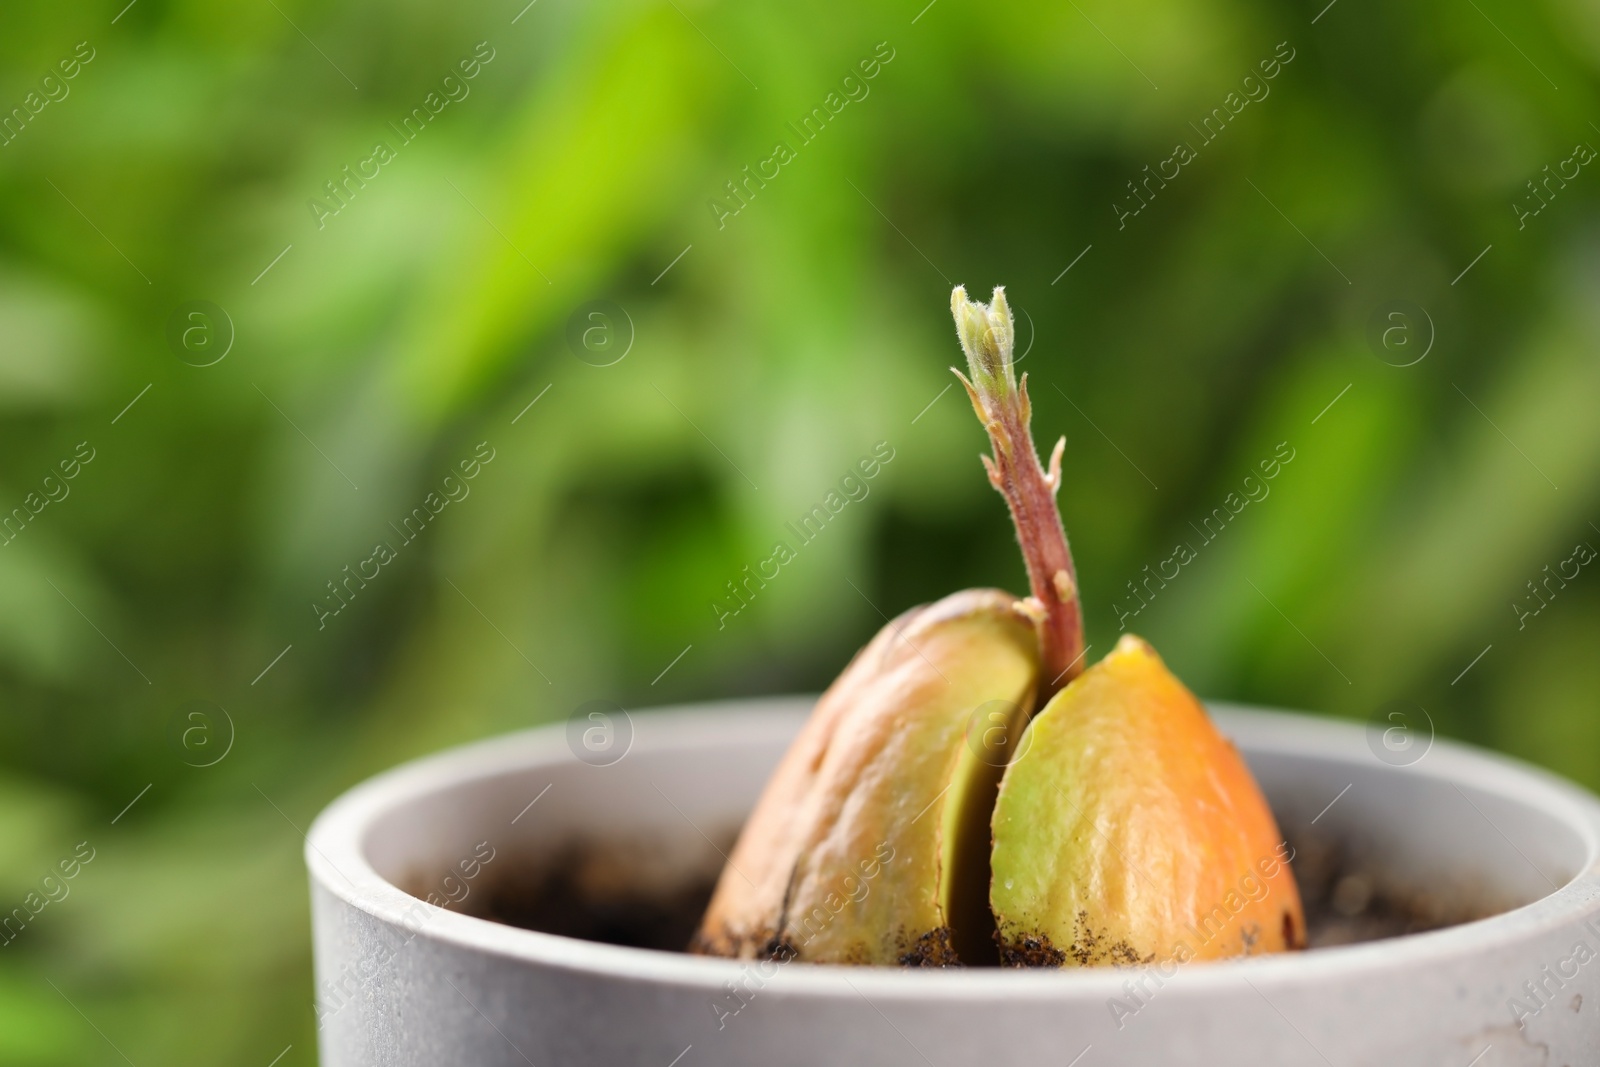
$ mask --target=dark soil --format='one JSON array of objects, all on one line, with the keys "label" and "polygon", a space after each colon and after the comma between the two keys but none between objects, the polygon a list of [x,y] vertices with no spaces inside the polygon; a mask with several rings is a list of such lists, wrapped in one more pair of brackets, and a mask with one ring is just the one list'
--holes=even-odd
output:
[{"label": "dark soil", "polygon": [[1000,949],[1002,965],[1008,967],[1039,968],[1062,967],[1068,955],[1062,950],[1054,947],[1049,938],[1042,934],[1024,937],[1014,942],[1001,942]]},{"label": "dark soil", "polygon": [[689,944],[712,893],[718,872],[713,869],[693,878],[664,879],[659,871],[641,872],[631,868],[622,849],[569,845],[548,858],[545,863],[517,868],[507,861],[501,869],[485,868],[486,881],[471,913],[513,926],[602,943],[679,952]]},{"label": "dark soil", "polygon": [[940,927],[922,934],[897,960],[904,967],[941,967],[962,966],[951,942],[952,933],[949,927]]},{"label": "dark soil", "polygon": [[1507,911],[1518,902],[1494,899],[1480,886],[1453,884],[1427,888],[1399,884],[1384,872],[1380,863],[1345,844],[1314,836],[1298,836],[1289,840],[1295,851],[1291,866],[1300,890],[1307,925],[1306,940],[1310,949],[1378,940],[1457,925]]},{"label": "dark soil", "polygon": [[[716,883],[717,869],[667,871],[658,863],[639,860],[637,846],[573,843],[530,864],[508,855],[485,869],[473,893],[459,910],[518,927],[609,944],[681,952],[692,938]],[[1456,885],[1428,891],[1392,884],[1375,864],[1337,842],[1315,837],[1294,837],[1292,866],[1302,895],[1307,925],[1304,938],[1310,949],[1388,938],[1455,925],[1504,911],[1512,902],[1489,900],[1469,886]],[[1064,948],[1040,942],[1009,947],[1024,958],[1007,960],[1014,965],[1057,963],[1090,947],[1083,943]],[[906,965],[940,966],[948,949],[934,931],[907,952]],[[1101,962],[1124,962],[1110,957]]]}]

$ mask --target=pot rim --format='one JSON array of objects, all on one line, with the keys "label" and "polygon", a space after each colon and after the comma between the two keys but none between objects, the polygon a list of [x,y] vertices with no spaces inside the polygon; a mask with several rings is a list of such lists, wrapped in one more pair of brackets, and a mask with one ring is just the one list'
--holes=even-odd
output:
[{"label": "pot rim", "polygon": [[[374,821],[400,803],[521,768],[577,761],[567,747],[563,722],[558,722],[466,744],[404,763],[350,788],[320,813],[307,834],[304,855],[314,885],[399,931],[509,960],[617,979],[697,987],[714,996],[758,961],[723,959],[597,943],[507,925],[430,905],[382,877],[366,858],[364,845]],[[1582,915],[1600,916],[1600,799],[1548,771],[1461,743],[1436,739],[1424,760],[1390,771],[1464,784],[1544,810],[1582,838],[1586,854],[1578,874],[1546,896],[1503,913],[1451,927],[1374,941],[1287,954],[1183,964],[1186,985],[1198,992],[1235,989],[1256,979],[1277,984],[1330,982],[1398,966],[1449,966],[1570,924]],[[1035,999],[1118,995],[1128,970],[1109,968],[1055,971],[995,968],[931,971],[810,964],[785,968],[784,996],[831,999],[845,992],[897,1000]],[[744,739],[790,736],[816,698],[778,697],[680,705],[632,713],[635,748],[654,753],[700,748],[710,736]],[[1210,701],[1206,705],[1226,735],[1243,728],[1251,749],[1315,756],[1365,749],[1364,726],[1351,721]]]}]

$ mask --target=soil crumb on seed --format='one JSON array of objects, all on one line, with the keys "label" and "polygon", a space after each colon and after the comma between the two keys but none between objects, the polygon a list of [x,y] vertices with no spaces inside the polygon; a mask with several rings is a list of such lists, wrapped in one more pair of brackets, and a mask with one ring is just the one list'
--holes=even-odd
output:
[{"label": "soil crumb on seed", "polygon": [[1019,938],[1008,940],[996,935],[1000,943],[1000,955],[1003,967],[1060,968],[1066,963],[1067,953],[1054,947],[1049,938],[1042,933],[1026,934]]},{"label": "soil crumb on seed", "polygon": [[942,926],[921,934],[897,959],[903,967],[958,967],[963,966],[952,945],[950,927]]}]

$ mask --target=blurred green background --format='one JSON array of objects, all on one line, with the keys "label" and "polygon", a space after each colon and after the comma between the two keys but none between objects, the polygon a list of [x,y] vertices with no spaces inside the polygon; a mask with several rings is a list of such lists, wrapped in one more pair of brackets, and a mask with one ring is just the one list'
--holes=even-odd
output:
[{"label": "blurred green background", "polygon": [[[1600,10],[1586,0],[1208,1],[766,5],[687,1],[113,2],[14,5],[0,15],[0,107],[16,109],[0,161],[0,509],[24,508],[0,540],[0,908],[21,908],[82,841],[94,858],[0,950],[0,1064],[269,1064],[297,1067],[316,1057],[301,832],[327,800],[367,774],[441,746],[560,718],[588,699],[652,703],[820,688],[888,614],[968,584],[1024,585],[1003,507],[978,468],[981,431],[945,369],[959,358],[947,309],[950,285],[1009,286],[1041,440],[1068,436],[1062,505],[1079,564],[1095,656],[1109,649],[1137,582],[1186,540],[1199,553],[1130,621],[1200,694],[1364,718],[1393,699],[1420,703],[1444,734],[1499,748],[1600,787],[1600,576],[1528,590],[1600,536],[1600,239],[1595,174],[1575,146],[1599,144]],[[895,457],[750,604],[720,627],[715,603],[879,441]],[[1295,458],[1207,544],[1200,530],[1283,441]],[[382,541],[399,551],[335,616],[330,588]],[[409,545],[393,532],[407,514],[464,487]],[[493,457],[469,483],[444,481],[483,441]],[[1185,141],[1197,158],[1132,193]],[[816,107],[829,121],[807,142],[790,128]],[[416,107],[430,120],[409,142],[397,130]]]}]

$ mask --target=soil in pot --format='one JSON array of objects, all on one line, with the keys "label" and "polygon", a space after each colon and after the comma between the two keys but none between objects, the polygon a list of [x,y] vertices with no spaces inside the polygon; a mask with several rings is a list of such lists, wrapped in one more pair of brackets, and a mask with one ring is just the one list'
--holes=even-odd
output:
[{"label": "soil in pot", "polygon": [[[516,927],[609,944],[666,951],[684,951],[704,912],[721,869],[717,863],[686,870],[679,857],[666,855],[660,841],[574,841],[535,856],[507,856],[485,869],[473,891],[455,910]],[[1398,883],[1358,847],[1329,835],[1300,832],[1288,837],[1295,855],[1291,864],[1304,903],[1310,949],[1377,940],[1453,926],[1506,911],[1516,902],[1496,899],[1484,888],[1457,884],[1435,891]],[[730,848],[736,835],[732,829],[722,835],[722,850]]]}]

